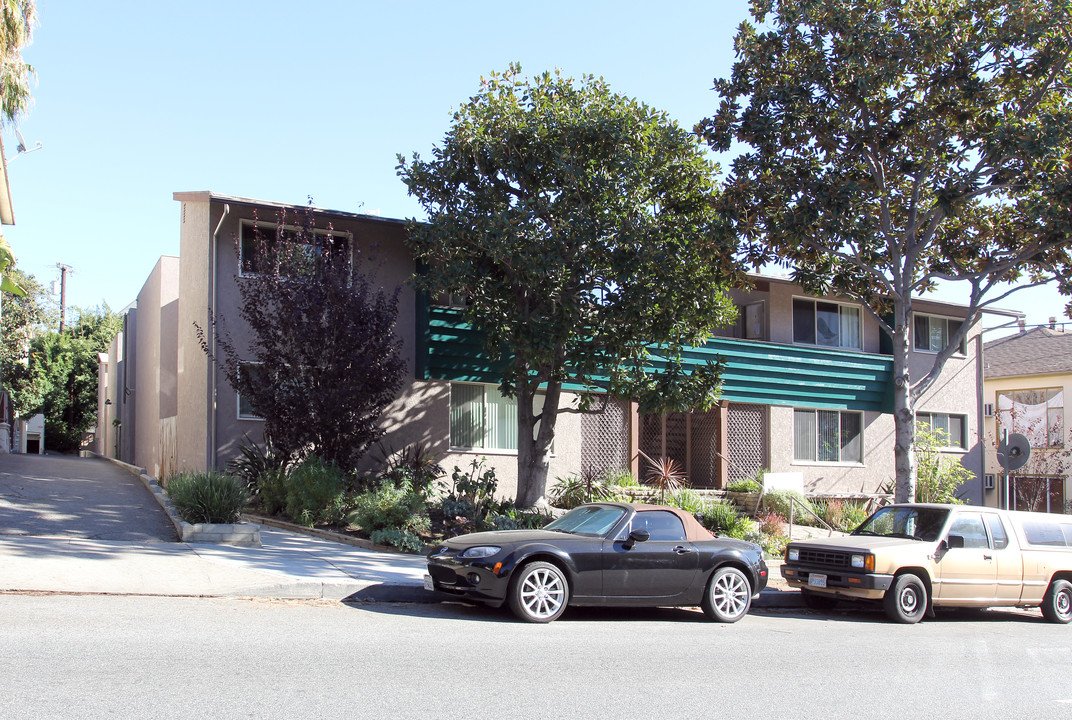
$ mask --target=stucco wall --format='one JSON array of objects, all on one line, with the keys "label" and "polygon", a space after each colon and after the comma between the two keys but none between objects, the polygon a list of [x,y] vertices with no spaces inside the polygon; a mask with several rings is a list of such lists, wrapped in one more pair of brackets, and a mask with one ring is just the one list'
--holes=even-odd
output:
[{"label": "stucco wall", "polygon": [[209,248],[212,232],[223,211],[222,205],[211,208],[208,199],[198,200],[190,198],[180,202],[180,248],[178,318],[176,343],[177,353],[177,384],[178,390],[176,434],[177,471],[207,469],[208,387],[208,359],[196,340],[195,323],[205,328],[209,320]]},{"label": "stucco wall", "polygon": [[138,296],[138,331],[134,350],[138,358],[135,382],[135,416],[139,431],[135,435],[134,464],[146,469],[152,477],[160,478],[163,465],[162,448],[169,443],[160,434],[160,418],[175,416],[177,409],[176,369],[177,365],[176,318],[179,289],[179,257],[165,256],[160,258]]}]

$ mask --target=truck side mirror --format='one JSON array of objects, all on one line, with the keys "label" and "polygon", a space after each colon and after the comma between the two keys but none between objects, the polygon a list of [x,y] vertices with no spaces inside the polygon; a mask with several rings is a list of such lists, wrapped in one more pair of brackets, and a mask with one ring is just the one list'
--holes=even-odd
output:
[{"label": "truck side mirror", "polygon": [[950,534],[947,539],[946,544],[949,549],[963,549],[965,545],[963,536]]}]

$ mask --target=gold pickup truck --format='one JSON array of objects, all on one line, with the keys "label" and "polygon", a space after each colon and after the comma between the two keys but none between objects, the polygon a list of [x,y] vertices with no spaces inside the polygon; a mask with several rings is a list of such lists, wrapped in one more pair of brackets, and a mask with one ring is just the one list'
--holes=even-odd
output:
[{"label": "gold pickup truck", "polygon": [[1010,512],[978,506],[926,504],[900,504],[881,508],[848,536],[789,542],[781,572],[790,586],[801,590],[806,605],[813,609],[829,609],[840,599],[881,601],[890,620],[913,624],[938,607],[981,607],[1002,606],[1039,607],[1048,621],[1067,624],[1072,618],[1072,516],[1027,512]]}]

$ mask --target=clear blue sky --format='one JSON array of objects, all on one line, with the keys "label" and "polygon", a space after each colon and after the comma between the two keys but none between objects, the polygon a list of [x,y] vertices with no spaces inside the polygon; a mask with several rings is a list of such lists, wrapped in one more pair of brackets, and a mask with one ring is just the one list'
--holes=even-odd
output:
[{"label": "clear blue sky", "polygon": [[[10,161],[9,171],[16,226],[3,228],[21,268],[46,283],[58,278],[58,261],[75,268],[68,282],[68,305],[88,307],[106,303],[116,310],[133,301],[160,254],[178,254],[179,208],[171,193],[198,190],[299,204],[309,196],[321,207],[402,218],[421,213],[395,172],[396,154],[429,153],[448,129],[451,110],[477,92],[481,75],[519,61],[528,75],[559,67],[566,75],[603,75],[615,90],[664,110],[686,128],[715,110],[712,78],[730,73],[735,29],[747,16],[747,2],[589,2],[546,0],[531,8],[499,2],[413,2],[398,3],[193,0],[175,4],[123,0],[108,4],[38,0],[40,24],[24,56],[38,71],[34,108],[19,126],[29,146],[42,141],[43,149]],[[1063,299],[1051,290],[1011,297],[1002,306],[1028,311],[1030,323],[1063,316]],[[2,132],[6,156],[13,159],[17,142],[10,127]]]}]

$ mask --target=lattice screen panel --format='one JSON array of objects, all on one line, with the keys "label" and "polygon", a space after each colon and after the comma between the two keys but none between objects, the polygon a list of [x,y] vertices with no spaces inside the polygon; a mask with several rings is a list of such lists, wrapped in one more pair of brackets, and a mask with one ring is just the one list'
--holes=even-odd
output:
[{"label": "lattice screen panel", "polygon": [[610,401],[604,412],[582,415],[581,420],[582,444],[582,467],[584,472],[599,475],[611,472],[629,469],[629,403],[618,401]]},{"label": "lattice screen panel", "polygon": [[761,405],[735,404],[728,406],[727,435],[729,469],[728,483],[752,477],[768,465],[768,407]]},{"label": "lattice screen panel", "polygon": [[706,413],[693,413],[691,417],[691,458],[689,479],[692,487],[703,488],[710,488],[716,486],[718,462],[719,412],[717,408]]}]

